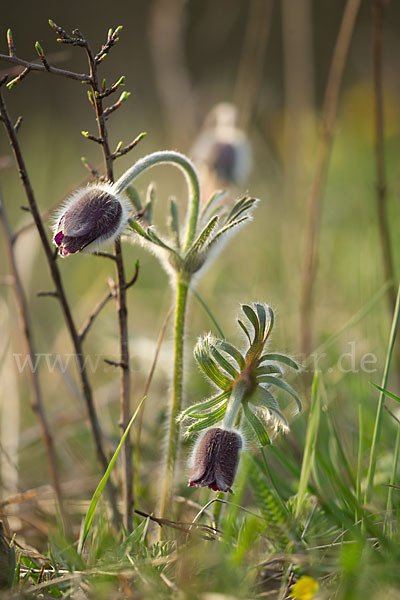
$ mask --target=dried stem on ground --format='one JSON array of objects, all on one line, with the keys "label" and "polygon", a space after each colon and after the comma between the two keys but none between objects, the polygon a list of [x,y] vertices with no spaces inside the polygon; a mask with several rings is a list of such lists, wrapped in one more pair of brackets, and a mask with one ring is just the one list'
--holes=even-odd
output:
[{"label": "dried stem on ground", "polygon": [[300,345],[303,356],[307,358],[311,351],[312,345],[312,311],[313,291],[317,267],[317,263],[319,228],[323,195],[331,154],[340,88],[345,65],[360,5],[360,0],[348,0],[345,9],[335,47],[330,69],[325,95],[322,115],[321,130],[317,152],[316,162],[313,180],[309,198],[308,215],[301,286],[300,323]]},{"label": "dried stem on ground", "polygon": [[[49,474],[54,490],[65,534],[69,537],[71,532],[69,523],[64,507],[53,437],[44,409],[42,391],[37,370],[33,369],[28,369],[32,387],[32,393],[30,397],[31,406],[33,411],[37,416],[40,428],[41,435],[48,465]],[[16,260],[15,251],[15,238],[11,230],[7,215],[0,194],[0,222],[3,230],[6,248],[7,248],[10,271],[12,275],[12,284],[17,302],[21,327],[24,337],[27,355],[30,357],[31,363],[34,366],[36,353],[34,344],[31,324],[27,302]]]},{"label": "dried stem on ground", "polygon": [[[123,77],[109,89],[101,88],[98,79],[97,67],[117,41],[121,27],[109,32],[107,40],[98,54],[94,55],[89,44],[80,31],[76,29],[71,35],[50,20],[50,25],[59,36],[57,42],[83,47],[88,57],[90,74],[86,75],[70,72],[50,66],[46,60],[40,44],[36,43],[36,49],[43,64],[31,63],[17,58],[10,31],[8,35],[10,56],[0,54],[0,59],[26,67],[13,81],[8,83],[9,89],[19,82],[25,74],[36,71],[54,74],[77,80],[90,85],[98,129],[99,137],[85,135],[90,139],[95,139],[102,147],[107,178],[113,182],[113,162],[122,152],[111,153],[106,124],[106,114],[103,104],[103,98],[115,92],[123,82]],[[83,395],[87,405],[98,459],[102,469],[106,470],[108,461],[103,449],[102,436],[93,400],[92,392],[87,375],[82,348],[82,342],[92,322],[108,300],[103,299],[95,309],[95,313],[90,316],[80,334],[76,328],[65,293],[55,256],[46,235],[23,159],[15,129],[9,117],[3,97],[1,95],[1,114],[15,157],[28,200],[30,209],[37,228],[56,289],[55,293],[60,301],[75,350]],[[117,276],[116,296],[119,323],[121,360],[117,363],[121,368],[121,429],[125,429],[130,419],[130,379],[126,292],[136,279],[137,273],[130,282],[126,282],[120,240],[116,240],[113,258],[116,262]],[[124,444],[124,492],[124,523],[127,529],[132,529],[133,492],[132,469],[132,451],[129,437]],[[109,479],[108,487],[115,521],[119,521],[115,487]],[[124,154],[134,148],[141,137],[139,136],[123,150]]]},{"label": "dried stem on ground", "polygon": [[392,316],[396,302],[396,284],[390,232],[387,211],[387,192],[384,145],[384,114],[383,85],[382,64],[384,13],[384,0],[374,0],[373,7],[373,70],[374,92],[374,115],[375,137],[374,143],[376,172],[376,194],[378,222],[382,253],[382,261],[385,280],[392,282],[387,292],[390,315]]}]

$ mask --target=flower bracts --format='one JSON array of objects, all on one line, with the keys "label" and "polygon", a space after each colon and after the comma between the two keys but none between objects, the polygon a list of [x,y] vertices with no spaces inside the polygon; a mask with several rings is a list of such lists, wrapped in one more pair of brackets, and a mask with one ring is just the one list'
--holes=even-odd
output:
[{"label": "flower bracts", "polygon": [[[238,411],[242,407],[245,418],[255,433],[259,442],[263,446],[271,442],[266,428],[271,424],[275,430],[288,431],[288,423],[275,396],[276,390],[283,390],[295,399],[298,412],[303,408],[297,392],[283,379],[283,366],[298,370],[299,366],[296,361],[286,355],[272,352],[264,353],[264,348],[273,328],[274,318],[272,309],[267,305],[256,303],[251,306],[242,304],[242,309],[248,322],[238,321],[246,336],[248,347],[246,352],[242,352],[224,339],[216,338],[210,334],[200,338],[194,350],[195,357],[201,369],[220,391],[206,400],[188,408],[180,414],[179,419],[188,422],[186,434],[210,428],[223,421],[227,429],[237,426]],[[229,416],[230,423],[225,422]],[[231,408],[236,407],[236,413]]]}]

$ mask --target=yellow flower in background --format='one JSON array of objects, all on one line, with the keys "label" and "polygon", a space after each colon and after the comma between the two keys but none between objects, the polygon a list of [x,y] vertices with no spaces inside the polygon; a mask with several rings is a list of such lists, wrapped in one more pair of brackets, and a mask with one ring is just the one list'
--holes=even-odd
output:
[{"label": "yellow flower in background", "polygon": [[319,585],[315,579],[309,576],[304,575],[292,586],[290,592],[292,597],[296,600],[311,600],[319,590]]}]

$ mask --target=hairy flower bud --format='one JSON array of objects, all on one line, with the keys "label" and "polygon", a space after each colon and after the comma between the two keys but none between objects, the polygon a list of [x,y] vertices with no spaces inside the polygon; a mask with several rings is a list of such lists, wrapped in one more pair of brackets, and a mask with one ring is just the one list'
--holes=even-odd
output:
[{"label": "hairy flower bud", "polygon": [[65,205],[58,214],[54,228],[54,243],[58,246],[60,255],[64,257],[82,250],[89,252],[94,252],[105,242],[114,240],[119,237],[127,225],[131,208],[129,201],[116,195],[112,187],[108,184],[96,185],[76,190],[67,201]]},{"label": "hairy flower bud", "polygon": [[239,460],[239,451],[243,445],[241,436],[238,432],[226,430],[219,428],[213,428],[206,431],[198,440],[195,446],[192,458],[191,471],[191,475],[189,483],[190,486],[208,486],[211,490],[226,492],[230,490],[234,480]]}]

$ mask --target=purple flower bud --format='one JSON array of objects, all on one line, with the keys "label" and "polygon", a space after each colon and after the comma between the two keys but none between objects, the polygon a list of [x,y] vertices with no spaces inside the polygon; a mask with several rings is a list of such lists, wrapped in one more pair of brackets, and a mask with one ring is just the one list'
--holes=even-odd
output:
[{"label": "purple flower bud", "polygon": [[243,445],[241,435],[235,431],[230,431],[218,428],[213,428],[206,431],[197,441],[193,453],[191,467],[191,475],[189,483],[190,486],[208,486],[211,490],[226,492],[230,490],[234,480],[239,460],[239,451]]},{"label": "purple flower bud", "polygon": [[110,185],[106,184],[98,185],[98,184],[77,190],[67,201],[65,205],[58,214],[54,228],[54,243],[58,246],[60,255],[64,257],[82,250],[89,252],[95,252],[103,242],[114,240],[119,237],[127,225],[131,209],[129,201],[116,195]]}]

